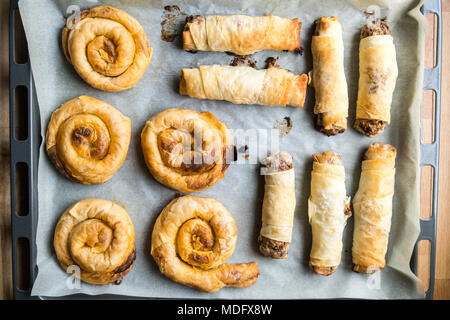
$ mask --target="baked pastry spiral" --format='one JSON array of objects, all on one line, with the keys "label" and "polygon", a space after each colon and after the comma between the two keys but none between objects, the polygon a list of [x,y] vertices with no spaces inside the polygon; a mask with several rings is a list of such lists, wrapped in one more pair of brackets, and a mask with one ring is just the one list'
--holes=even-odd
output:
[{"label": "baked pastry spiral", "polygon": [[95,88],[106,91],[121,91],[134,87],[144,73],[150,62],[152,51],[144,31],[139,22],[124,11],[108,6],[100,6],[81,11],[80,20],[69,26],[64,27],[62,33],[62,47],[67,60],[72,64],[79,75],[89,84]]},{"label": "baked pastry spiral", "polygon": [[222,204],[211,198],[202,198],[191,196],[183,196],[173,200],[165,207],[156,221],[152,234],[151,253],[163,274],[172,280],[191,287],[207,292],[215,292],[226,286],[239,287],[248,287],[255,283],[259,275],[256,262],[245,264],[223,264],[234,252],[237,239],[236,226],[233,217]]},{"label": "baked pastry spiral", "polygon": [[122,207],[110,201],[99,199],[84,199],[74,204],[63,213],[56,226],[54,237],[54,248],[61,267],[65,270],[70,266],[78,266],[80,270],[79,276],[83,281],[94,284],[105,284],[121,279],[131,270],[136,257],[134,228],[132,222],[127,213]]},{"label": "baked pastry spiral", "polygon": [[213,185],[223,177],[232,159],[232,151],[231,139],[226,126],[220,122],[209,112],[200,113],[192,110],[171,108],[159,113],[148,120],[141,134],[141,144],[145,160],[150,172],[157,181],[173,189],[183,192],[193,192],[205,189]]},{"label": "baked pastry spiral", "polygon": [[131,139],[131,120],[120,113],[117,109],[106,103],[88,96],[80,96],[69,101],[53,112],[46,133],[46,149],[50,159],[56,167],[58,171],[73,181],[85,184],[100,184],[109,180],[120,167],[125,159]]}]

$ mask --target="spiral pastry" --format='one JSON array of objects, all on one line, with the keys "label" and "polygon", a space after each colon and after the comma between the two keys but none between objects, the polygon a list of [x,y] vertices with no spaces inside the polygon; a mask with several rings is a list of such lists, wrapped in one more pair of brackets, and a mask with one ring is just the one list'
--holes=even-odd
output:
[{"label": "spiral pastry", "polygon": [[62,47],[67,60],[72,64],[79,75],[89,84],[95,88],[106,91],[121,91],[134,87],[144,73],[150,62],[152,51],[144,31],[140,23],[124,11],[108,6],[100,6],[81,11],[80,20],[64,27],[62,33]]},{"label": "spiral pastry", "polygon": [[223,264],[223,262],[233,254],[237,239],[235,222],[231,215],[222,204],[211,198],[202,198],[190,196],[184,196],[172,200],[163,210],[157,219],[152,233],[151,254],[158,265],[161,272],[173,281],[207,292],[215,292],[226,286],[239,287],[248,287],[255,283],[259,275],[256,262],[245,264]]},{"label": "spiral pastry", "polygon": [[141,134],[141,145],[146,163],[151,173],[157,181],[173,189],[183,192],[193,192],[205,189],[213,185],[218,181],[223,178],[231,160],[232,145],[227,127],[216,119],[211,113],[207,112],[200,113],[192,110],[175,108],[165,110],[148,120]]},{"label": "spiral pastry", "polygon": [[120,167],[125,159],[131,139],[131,120],[120,113],[117,109],[102,101],[86,96],[80,96],[65,103],[52,114],[46,133],[46,149],[51,161],[62,174],[73,181],[85,184],[100,184],[110,179]]},{"label": "spiral pastry", "polygon": [[136,256],[134,227],[126,211],[120,206],[110,201],[99,199],[84,199],[74,204],[63,213],[56,226],[54,237],[54,246],[59,263],[64,270],[71,266],[78,266],[80,270],[79,276],[83,281],[94,284],[106,284],[123,278],[132,268]]}]

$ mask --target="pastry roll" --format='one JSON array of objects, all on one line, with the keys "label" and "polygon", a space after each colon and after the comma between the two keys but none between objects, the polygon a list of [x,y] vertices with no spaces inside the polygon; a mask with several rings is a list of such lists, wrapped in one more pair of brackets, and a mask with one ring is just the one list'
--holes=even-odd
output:
[{"label": "pastry roll", "polygon": [[152,51],[144,31],[140,23],[124,11],[104,5],[81,11],[79,22],[75,21],[70,25],[64,27],[62,33],[62,47],[66,58],[74,67],[76,71],[88,84],[97,89],[108,91],[121,91],[134,87],[144,73],[150,62]]},{"label": "pastry roll", "polygon": [[154,178],[159,182],[173,189],[183,192],[196,192],[210,187],[224,177],[226,171],[234,157],[234,151],[228,128],[209,112],[200,113],[193,110],[170,108],[154,116],[148,120],[141,134],[141,144],[146,164]]},{"label": "pastry roll", "polygon": [[372,143],[365,154],[358,190],[353,200],[354,215],[355,215],[352,253],[355,272],[372,273],[385,267],[385,255],[387,251],[389,233],[390,229],[392,213],[392,200],[394,191],[395,173],[395,165],[396,149],[392,146],[388,144],[376,143]]},{"label": "pastry roll", "polygon": [[311,248],[309,265],[316,273],[327,276],[332,274],[336,270],[340,263],[341,259],[343,231],[347,220],[351,214],[350,205],[350,197],[347,196],[345,185],[345,172],[340,155],[332,151],[328,151],[321,154],[313,154],[313,168],[311,176],[311,193],[308,203],[308,210],[309,222],[312,228],[312,248]]},{"label": "pastry roll", "polygon": [[46,133],[46,149],[50,159],[57,169],[61,173],[69,179],[76,182],[86,184],[101,184],[110,179],[121,166],[126,157],[131,139],[131,120],[112,106],[104,102],[88,96],[80,96],[65,103],[53,112]]},{"label": "pastry roll", "polygon": [[99,199],[84,199],[74,204],[63,213],[56,226],[54,237],[54,246],[58,260],[62,268],[67,271],[70,266],[77,266],[80,270],[79,276],[83,281],[93,284],[107,284],[121,279],[131,270],[136,257],[135,240],[135,234],[133,224],[126,211],[120,206],[110,201]]},{"label": "pastry roll", "polygon": [[263,50],[285,50],[292,51],[301,50],[300,41],[301,22],[296,19],[283,18],[271,15],[269,16],[253,17],[242,15],[233,15],[229,16],[191,16],[187,17],[183,35],[183,46],[184,50],[193,51],[209,51],[230,52],[239,55],[249,55],[255,52]]},{"label": "pastry roll", "polygon": [[191,69],[183,68],[181,72],[181,78],[179,90],[180,94],[201,99],[223,100],[231,102],[235,104],[249,104],[275,106],[288,106],[303,107],[306,92],[307,78],[307,74],[296,75],[287,70],[279,68],[275,65],[270,65],[268,69],[260,70],[245,66],[235,66],[208,65]]},{"label": "pastry roll", "polygon": [[151,253],[161,272],[173,281],[207,292],[215,292],[226,286],[239,287],[247,287],[253,285],[259,276],[259,272],[256,262],[244,264],[231,264],[223,263],[233,254],[237,240],[237,229],[234,219],[225,207],[217,201],[211,198],[204,198],[189,196],[183,196],[174,199],[165,207],[157,219],[153,228],[151,244]]},{"label": "pastry roll", "polygon": [[269,156],[262,161],[261,168],[261,173],[265,178],[265,187],[262,211],[262,225],[258,239],[259,249],[262,254],[269,257],[279,259],[286,259],[288,252],[288,247],[291,241],[293,221],[296,202],[295,193],[295,175],[291,155],[284,152],[279,152]]},{"label": "pastry roll", "polygon": [[393,93],[395,86],[398,73],[398,69],[396,59],[396,51],[388,24],[382,20],[369,21],[362,29],[359,52],[359,82],[356,112],[356,119],[354,125],[355,129],[369,137],[375,136],[384,130],[386,125],[390,123],[390,111]]},{"label": "pastry roll", "polygon": [[311,45],[313,61],[313,68],[310,83],[315,89],[315,100],[314,113],[316,116],[316,125],[319,130],[328,136],[336,135],[343,132],[347,129],[348,101],[347,83],[344,71],[344,49],[342,35],[342,29],[337,17],[322,17],[315,22],[316,26]]}]

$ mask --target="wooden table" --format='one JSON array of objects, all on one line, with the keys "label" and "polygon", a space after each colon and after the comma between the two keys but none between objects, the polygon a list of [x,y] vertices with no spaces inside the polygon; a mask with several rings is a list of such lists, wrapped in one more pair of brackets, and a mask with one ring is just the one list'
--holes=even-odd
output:
[{"label": "wooden table", "polygon": [[[439,188],[437,249],[434,299],[450,299],[450,202],[448,198],[450,193],[450,74],[450,31],[450,15],[450,0],[443,0],[443,65],[441,118]],[[10,228],[10,204],[9,125],[9,37],[8,32],[9,0],[0,0],[0,128],[0,148],[1,152],[0,169],[0,299],[12,299],[12,293],[11,233]],[[424,103],[423,122],[424,126],[423,135],[425,140],[431,140],[433,131],[431,125],[433,117],[432,104],[433,96],[427,92],[424,96]],[[421,197],[422,201],[421,212],[422,216],[427,216],[430,206],[430,184],[431,171],[426,169],[422,171],[421,188]],[[419,275],[426,283],[428,268],[429,246],[425,243],[421,243],[419,247]],[[433,33],[432,28],[428,28],[427,52],[432,52],[433,46]],[[433,65],[433,54],[428,54],[425,62],[427,66]],[[430,26],[433,21],[433,17],[427,17]]]}]

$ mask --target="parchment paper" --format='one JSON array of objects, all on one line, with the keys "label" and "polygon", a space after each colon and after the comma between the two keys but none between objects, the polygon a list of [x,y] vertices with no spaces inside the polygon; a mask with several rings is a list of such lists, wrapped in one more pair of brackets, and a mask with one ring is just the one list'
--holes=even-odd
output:
[{"label": "parchment paper", "polygon": [[[38,179],[39,211],[37,238],[39,272],[31,295],[60,296],[78,293],[95,294],[105,293],[146,297],[278,299],[350,297],[357,298],[423,298],[423,286],[410,270],[409,262],[419,231],[419,122],[423,72],[424,19],[419,12],[421,1],[359,1],[321,0],[267,1],[263,0],[229,1],[121,1],[21,0],[19,6],[26,33],[41,115],[43,138],[52,111],[68,100],[80,95],[88,95],[108,102],[132,119],[132,140],[126,161],[110,181],[102,185],[87,186],[71,182],[58,173],[48,159],[43,144],[40,151]],[[238,228],[238,242],[234,253],[227,263],[258,261],[261,274],[255,285],[246,289],[226,288],[214,294],[206,294],[173,282],[161,274],[149,253],[152,228],[157,217],[176,192],[156,182],[146,169],[140,146],[140,133],[147,119],[171,106],[211,112],[232,130],[260,129],[257,150],[252,149],[248,160],[239,154],[239,161],[231,165],[224,178],[212,187],[194,195],[214,198],[223,203],[235,218]],[[273,14],[303,21],[302,38],[303,55],[287,52],[266,51],[254,54],[251,58],[263,69],[266,57],[279,57],[278,64],[298,74],[308,72],[312,66],[310,44],[314,20],[321,16],[337,15],[342,23],[345,48],[345,70],[349,88],[349,130],[335,137],[327,137],[313,128],[314,90],[308,87],[305,108],[289,108],[236,105],[226,102],[197,100],[177,94],[181,67],[194,67],[204,64],[229,64],[233,57],[224,53],[200,52],[193,54],[183,51],[180,36],[173,42],[161,41],[161,23],[165,5],[176,5],[187,14],[239,14],[258,15]],[[391,143],[398,149],[396,180],[392,223],[386,269],[371,276],[356,273],[351,270],[351,246],[353,230],[353,218],[349,219],[345,229],[342,262],[336,273],[329,277],[317,276],[307,267],[311,241],[311,231],[307,218],[307,199],[310,193],[311,154],[331,149],[341,154],[346,171],[347,194],[354,196],[358,186],[362,156],[370,143],[376,141]],[[81,79],[63,56],[59,40],[66,10],[70,4],[79,4],[84,8],[104,3],[126,10],[142,24],[154,51],[150,66],[136,87],[120,93],[103,92],[92,88]],[[96,286],[82,283],[80,289],[68,289],[69,276],[58,264],[52,245],[54,228],[59,217],[73,202],[89,197],[97,197],[115,201],[124,206],[134,223],[136,234],[137,259],[132,270],[119,285]],[[385,132],[375,138],[367,138],[352,129],[357,91],[359,31],[365,20],[363,12],[371,4],[379,5],[391,26],[397,50],[399,74],[392,105],[392,123]],[[263,138],[283,117],[291,117],[293,129],[280,140],[280,149],[290,152],[295,159],[297,205],[288,260],[273,260],[260,255],[256,242],[259,232],[264,181],[257,164],[269,151]]]}]

